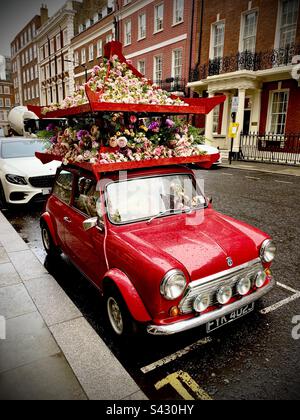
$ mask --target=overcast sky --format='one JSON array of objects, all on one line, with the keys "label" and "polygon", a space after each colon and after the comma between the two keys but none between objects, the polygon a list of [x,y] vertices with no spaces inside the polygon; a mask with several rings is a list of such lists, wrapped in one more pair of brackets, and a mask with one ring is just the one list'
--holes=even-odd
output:
[{"label": "overcast sky", "polygon": [[10,56],[10,43],[16,35],[35,15],[39,14],[41,4],[43,3],[48,5],[49,12],[49,16],[52,16],[67,0],[1,0],[0,5],[0,55],[5,55]]}]

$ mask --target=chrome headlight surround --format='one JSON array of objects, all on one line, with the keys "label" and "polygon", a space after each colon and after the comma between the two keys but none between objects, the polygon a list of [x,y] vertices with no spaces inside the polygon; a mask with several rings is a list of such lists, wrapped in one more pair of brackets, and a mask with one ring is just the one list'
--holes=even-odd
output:
[{"label": "chrome headlight surround", "polygon": [[186,287],[187,283],[186,277],[182,271],[174,269],[168,272],[163,279],[161,283],[160,290],[161,295],[167,300],[172,301],[178,299],[183,293]]},{"label": "chrome headlight surround", "polygon": [[273,241],[271,240],[265,240],[262,245],[260,251],[260,256],[263,262],[266,263],[270,263],[273,261],[274,261],[276,254],[276,247]]},{"label": "chrome headlight surround", "polygon": [[21,176],[12,174],[8,174],[5,176],[7,181],[12,184],[17,185],[28,185],[28,184],[25,178]]}]

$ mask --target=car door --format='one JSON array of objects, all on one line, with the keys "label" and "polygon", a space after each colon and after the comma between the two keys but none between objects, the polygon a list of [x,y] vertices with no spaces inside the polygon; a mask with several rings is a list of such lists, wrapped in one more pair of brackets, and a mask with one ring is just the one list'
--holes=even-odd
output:
[{"label": "car door", "polygon": [[81,272],[87,276],[92,281],[96,284],[101,280],[107,269],[105,260],[104,245],[105,234],[97,227],[93,228],[86,232],[83,227],[83,222],[90,218],[98,217],[97,210],[97,203],[100,197],[98,192],[96,191],[97,183],[92,174],[78,174],[75,180],[74,195],[71,208],[69,209],[66,222],[68,226],[66,226],[66,245],[69,254],[72,254],[72,259]]},{"label": "car door", "polygon": [[68,227],[68,223],[66,223],[66,219],[70,208],[72,197],[73,184],[74,178],[74,172],[64,169],[58,172],[53,188],[53,192],[47,203],[47,209],[51,216],[61,248],[69,256],[71,256],[66,249],[66,227]]}]

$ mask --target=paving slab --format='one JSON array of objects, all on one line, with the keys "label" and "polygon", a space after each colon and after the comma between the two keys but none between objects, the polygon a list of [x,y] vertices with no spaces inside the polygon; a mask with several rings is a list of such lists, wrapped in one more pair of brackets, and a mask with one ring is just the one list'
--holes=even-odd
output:
[{"label": "paving slab", "polygon": [[86,400],[87,398],[75,376],[62,354],[55,354],[57,355],[47,357],[20,367],[0,374],[0,400]]},{"label": "paving slab", "polygon": [[36,311],[36,308],[25,287],[23,284],[19,284],[0,288],[0,315],[5,317],[7,319],[13,318]]},{"label": "paving slab", "polygon": [[125,399],[141,390],[140,389],[89,324],[83,317],[75,320],[56,325],[50,328],[52,333],[59,345],[90,400],[118,400]]},{"label": "paving slab", "polygon": [[9,252],[8,254],[16,270],[20,276],[23,281],[25,282],[32,279],[40,277],[44,275],[49,273],[47,271],[37,258],[32,252],[31,250],[24,250],[26,251],[14,252]]},{"label": "paving slab", "polygon": [[26,282],[26,287],[45,322],[49,326],[71,320],[82,316],[81,312],[78,309],[65,293],[52,276],[49,275],[34,279]]},{"label": "paving slab", "polygon": [[0,340],[0,373],[31,363],[43,358],[57,354],[61,352],[57,344],[43,321],[42,316],[37,312],[32,313],[7,320],[7,340]]},{"label": "paving slab", "polygon": [[6,251],[4,247],[0,247],[0,264],[11,262],[10,261]]},{"label": "paving slab", "polygon": [[9,262],[9,263],[0,264],[0,288],[6,286],[13,285],[21,283],[21,279],[17,272],[16,271],[13,265]]}]

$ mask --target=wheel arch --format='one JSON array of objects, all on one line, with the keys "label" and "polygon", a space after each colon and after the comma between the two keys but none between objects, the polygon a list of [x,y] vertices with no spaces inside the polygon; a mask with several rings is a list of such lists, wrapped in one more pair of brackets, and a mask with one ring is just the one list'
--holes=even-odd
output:
[{"label": "wheel arch", "polygon": [[147,310],[141,298],[136,289],[126,274],[117,269],[111,269],[104,277],[101,286],[104,295],[106,295],[110,287],[115,287],[120,294],[124,301],[130,313],[134,320],[141,323],[145,323],[151,321],[152,319]]},{"label": "wheel arch", "polygon": [[45,223],[49,230],[50,231],[51,237],[55,246],[59,246],[59,245],[55,229],[49,213],[48,212],[44,212],[41,217],[40,220],[40,226],[42,227]]}]

